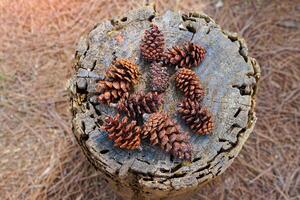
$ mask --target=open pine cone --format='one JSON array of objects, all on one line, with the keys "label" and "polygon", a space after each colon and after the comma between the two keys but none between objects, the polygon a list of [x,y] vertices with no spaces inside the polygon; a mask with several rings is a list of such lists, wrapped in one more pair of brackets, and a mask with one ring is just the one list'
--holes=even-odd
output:
[{"label": "open pine cone", "polygon": [[191,99],[185,98],[178,106],[178,112],[181,116],[182,118],[195,134],[199,134],[202,135],[211,133],[212,130],[214,126],[213,123],[211,115],[206,108],[202,107],[199,103],[200,102],[189,100]]},{"label": "open pine cone", "polygon": [[151,145],[158,145],[164,150],[181,159],[187,160],[191,161],[191,146],[188,141],[189,137],[187,133],[182,133],[179,128],[179,127],[167,114],[158,112],[150,115],[144,125],[142,131],[143,137],[149,137]]},{"label": "open pine cone", "polygon": [[125,112],[127,116],[131,117],[132,119],[136,119],[139,117],[143,117],[141,116],[145,113],[149,114],[152,113],[157,112],[162,104],[163,104],[163,100],[161,96],[156,92],[149,92],[146,94],[142,93],[144,92],[140,92],[129,96],[129,98],[124,98],[119,101],[117,105],[118,110],[121,111]]},{"label": "open pine cone", "polygon": [[178,71],[175,78],[176,83],[176,87],[177,87],[183,92],[186,97],[192,100],[200,100],[202,99],[204,95],[204,91],[202,87],[199,79],[197,75],[191,70],[186,68],[182,68],[178,70]]},{"label": "open pine cone", "polygon": [[99,80],[97,87],[97,91],[100,92],[100,96],[99,94],[98,99],[100,102],[106,103],[110,103],[118,100],[122,98],[128,98],[129,94],[130,89],[131,91],[131,84],[125,81],[109,81],[101,80],[100,82]]},{"label": "open pine cone", "polygon": [[121,118],[119,113],[114,117],[106,117],[104,125],[100,128],[108,132],[108,138],[112,140],[115,144],[114,145],[120,147],[118,148],[126,149],[130,149],[130,150],[139,148],[140,146],[141,141],[140,136],[141,132],[141,128],[138,126],[136,121],[130,121],[128,117],[124,116],[126,117]]},{"label": "open pine cone", "polygon": [[150,85],[151,91],[156,91],[161,93],[164,92],[168,88],[169,84],[169,75],[167,71],[167,67],[163,66],[163,64],[162,62],[156,63],[158,62],[155,62],[151,64],[150,71]]},{"label": "open pine cone", "polygon": [[146,30],[144,34],[144,38],[142,40],[140,47],[142,56],[148,61],[152,62],[153,61],[159,61],[164,51],[164,37],[162,33],[158,28],[159,27],[153,24],[152,23],[150,30]]},{"label": "open pine cone", "polygon": [[106,73],[106,77],[111,80],[119,80],[126,81],[133,84],[138,84],[139,74],[138,66],[130,61],[126,59],[116,59],[109,68]]},{"label": "open pine cone", "polygon": [[171,65],[175,67],[182,68],[190,68],[198,66],[203,60],[206,52],[204,48],[190,42],[188,42],[180,46],[175,46],[169,49],[164,53],[163,58],[162,58],[165,64]]},{"label": "open pine cone", "polygon": [[133,89],[133,85],[138,83],[139,75],[138,66],[130,61],[126,59],[119,59],[113,62],[113,63],[108,69],[105,76],[105,80],[100,80],[97,87],[97,91],[101,94],[97,97],[100,102],[109,104],[110,103],[115,102],[122,98],[126,98],[129,96],[129,92]]}]

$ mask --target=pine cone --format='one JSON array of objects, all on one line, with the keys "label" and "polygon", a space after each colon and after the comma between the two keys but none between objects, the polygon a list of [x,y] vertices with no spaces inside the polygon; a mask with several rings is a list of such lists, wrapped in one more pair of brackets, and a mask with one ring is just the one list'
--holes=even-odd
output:
[{"label": "pine cone", "polygon": [[105,80],[100,80],[97,87],[97,91],[101,93],[100,94],[98,98],[99,101],[105,103],[109,103],[117,101],[122,98],[127,98],[129,95],[129,91],[132,89],[133,85],[138,83],[139,73],[137,65],[128,60],[124,59],[119,59],[115,61],[112,64],[109,68],[106,73]]},{"label": "pine cone", "polygon": [[204,96],[204,91],[202,87],[199,79],[197,75],[192,70],[185,68],[181,68],[183,69],[179,69],[176,75],[175,79],[176,83],[176,87],[177,87],[183,92],[186,97],[191,99],[192,100],[201,100]]},{"label": "pine cone", "polygon": [[186,123],[194,132],[194,133],[203,135],[205,134],[209,134],[212,130],[214,125],[212,119],[211,115],[206,108],[204,108],[197,102],[191,100],[187,98],[181,102],[178,106],[178,111],[180,114],[182,118]]},{"label": "pine cone", "polygon": [[139,148],[140,146],[141,141],[140,136],[141,132],[141,128],[138,126],[136,121],[130,121],[128,117],[124,116],[126,117],[121,118],[119,113],[114,118],[110,117],[110,116],[105,119],[105,124],[100,128],[108,132],[108,138],[115,142],[114,146],[117,146],[123,149],[130,149],[130,150]]},{"label": "pine cone", "polygon": [[128,98],[129,94],[129,92],[131,89],[131,84],[127,82],[123,81],[110,81],[100,80],[97,86],[97,91],[101,93],[100,94],[98,97],[98,100],[103,103],[109,103],[117,101],[122,98]]},{"label": "pine cone", "polygon": [[142,56],[148,61],[152,62],[153,61],[159,61],[164,51],[164,37],[162,33],[158,28],[159,27],[153,24],[152,23],[150,30],[146,30],[144,34],[144,38],[142,40],[140,47]]},{"label": "pine cone", "polygon": [[106,74],[106,78],[113,80],[126,81],[133,84],[137,84],[138,82],[139,75],[138,66],[130,61],[126,59],[119,59],[115,61],[114,61],[110,67],[109,68]]},{"label": "pine cone", "polygon": [[160,62],[160,63],[155,62],[151,64],[150,71],[150,87],[152,91],[156,91],[161,93],[165,91],[168,88],[169,84],[169,75],[165,66],[162,65],[164,64]]},{"label": "pine cone", "polygon": [[143,127],[142,131],[143,137],[150,137],[150,143],[153,145],[158,145],[167,152],[169,152],[176,157],[187,160],[191,161],[191,146],[188,141],[189,137],[187,133],[180,132],[179,126],[169,118],[167,114],[161,113],[155,113],[150,115]]},{"label": "pine cone", "polygon": [[203,60],[206,52],[205,49],[193,43],[189,42],[187,43],[186,43],[181,46],[175,46],[165,52],[163,56],[163,60],[165,64],[172,65],[179,68],[190,68],[198,66]]},{"label": "pine cone", "polygon": [[163,100],[159,94],[155,92],[150,92],[146,94],[140,92],[129,96],[129,98],[124,98],[119,101],[117,107],[119,111],[122,111],[126,113],[126,115],[133,119],[137,119],[138,117],[142,117],[143,114],[146,113],[150,114],[158,111],[163,102]]}]

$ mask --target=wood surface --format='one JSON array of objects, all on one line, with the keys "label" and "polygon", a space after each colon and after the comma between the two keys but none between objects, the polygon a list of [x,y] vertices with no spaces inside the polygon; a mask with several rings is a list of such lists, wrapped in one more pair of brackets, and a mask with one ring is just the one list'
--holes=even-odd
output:
[{"label": "wood surface", "polygon": [[[120,17],[110,20],[105,20],[98,24],[85,36],[80,39],[77,46],[75,57],[76,62],[74,75],[69,82],[69,87],[71,98],[73,132],[87,158],[97,169],[103,173],[104,177],[124,199],[152,199],[181,197],[191,193],[205,183],[224,172],[231,164],[252,131],[256,120],[254,109],[257,84],[260,74],[259,66],[255,60],[248,56],[248,51],[244,40],[233,33],[225,31],[210,18],[204,14],[198,13],[189,13],[185,14],[169,11],[160,15],[156,13],[152,6],[148,6],[126,13]],[[147,141],[143,141],[141,150],[129,151],[116,148],[107,137],[107,133],[99,130],[105,117],[117,113],[114,109],[97,102],[96,84],[98,80],[103,79],[106,70],[114,58],[127,58],[138,64],[142,75],[140,83],[134,90],[147,90],[147,82],[149,75],[149,64],[142,59],[139,50],[139,45],[145,29],[148,29],[151,22],[155,23],[165,35],[166,48],[188,41],[191,41],[204,47],[208,51],[204,60],[195,70],[205,88],[206,94],[202,104],[208,108],[212,113],[215,125],[212,135],[202,136],[192,134],[182,121],[178,117],[175,111],[178,101],[183,96],[175,89],[174,78],[174,69],[170,69],[171,77],[170,86],[166,92],[164,110],[181,125],[182,129],[190,132],[193,151],[193,158],[191,163],[183,162],[174,158],[157,147],[150,146]]]}]

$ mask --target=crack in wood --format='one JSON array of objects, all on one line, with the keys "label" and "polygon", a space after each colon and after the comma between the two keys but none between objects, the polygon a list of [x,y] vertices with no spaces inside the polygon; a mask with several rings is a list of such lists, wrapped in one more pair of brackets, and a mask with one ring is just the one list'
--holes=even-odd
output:
[{"label": "crack in wood", "polygon": [[137,158],[135,159],[141,162],[143,162],[149,165],[150,165],[150,162],[144,160],[139,158]]},{"label": "crack in wood", "polygon": [[84,51],[82,59],[84,59],[86,57],[88,50],[89,52],[90,47],[89,40],[86,42],[87,46],[86,50]]},{"label": "crack in wood", "polygon": [[101,149],[100,154],[105,154],[109,152],[109,150],[107,149],[103,149],[105,150],[102,150]]},{"label": "crack in wood", "polygon": [[200,157],[194,158],[192,161],[193,163],[198,161],[202,159],[201,155]]},{"label": "crack in wood", "polygon": [[242,96],[248,95],[252,95],[251,94],[252,89],[251,86],[244,84],[240,85],[234,85],[231,87],[236,88],[237,88]]},{"label": "crack in wood", "polygon": [[170,169],[159,168],[160,172],[165,173],[174,173],[183,167],[183,163],[180,163],[174,167]]},{"label": "crack in wood", "polygon": [[155,15],[151,15],[148,17],[148,21],[151,22],[152,22],[155,17]]},{"label": "crack in wood", "polygon": [[239,107],[235,114],[234,113],[234,118],[235,118],[239,115],[242,110],[243,109]]},{"label": "crack in wood", "polygon": [[209,160],[206,165],[202,167],[201,167],[195,171],[191,173],[193,174],[198,173],[205,170],[209,169],[211,165]]},{"label": "crack in wood", "polygon": [[[144,173],[139,169],[135,170],[130,167],[128,169],[128,180],[120,181],[115,172],[119,173],[124,162],[119,160],[114,156],[109,158],[110,161],[116,163],[121,167],[113,168],[106,164],[107,160],[101,155],[108,155],[111,150],[104,148],[101,150],[91,145],[90,141],[84,139],[81,132],[92,132],[86,129],[91,129],[95,130],[97,126],[87,126],[82,118],[86,117],[92,119],[94,124],[102,126],[104,113],[95,107],[100,106],[95,99],[95,94],[89,94],[88,97],[79,97],[75,92],[71,93],[72,97],[72,110],[74,118],[84,122],[80,130],[73,130],[76,139],[82,148],[84,153],[90,162],[107,177],[116,183],[117,187],[121,188],[126,185],[135,192],[135,197],[141,197],[146,193],[152,194],[147,191],[147,182],[151,182],[155,190],[159,190],[166,195],[174,195],[173,191],[177,186],[171,181],[195,175],[199,183],[203,183],[220,174],[224,171],[218,160],[226,158],[228,161],[235,158],[237,152],[233,153],[235,148],[239,148],[243,144],[245,139],[241,139],[244,133],[249,134],[255,121],[253,111],[255,103],[255,97],[257,86],[256,84],[260,75],[259,69],[255,60],[251,59],[251,64],[255,73],[249,72],[245,75],[249,78],[253,76],[256,81],[254,85],[233,85],[239,90],[241,95],[251,95],[251,104],[247,105],[240,102],[238,104],[249,107],[247,127],[242,127],[234,123],[228,132],[232,132],[236,128],[241,128],[237,134],[235,130],[237,140],[234,142],[224,138],[219,138],[218,142],[224,143],[213,158],[208,161],[201,167],[197,169],[192,168],[193,164],[200,161],[201,157],[195,158],[189,168],[193,171],[183,171],[184,166],[180,163],[170,168],[156,168],[155,171]],[[196,13],[190,13],[181,20],[193,22],[198,21],[194,18],[203,18],[207,23],[211,23],[208,27],[207,34],[211,32],[211,28],[219,28],[208,16]],[[223,33],[233,42],[239,41],[239,52],[246,62],[248,61],[247,50],[243,41],[229,33]],[[93,70],[96,68],[97,60],[95,60],[90,71],[86,70],[85,66],[80,66],[78,71],[83,70],[80,75],[85,75],[77,77],[90,79],[95,78]],[[136,23],[145,22],[145,20],[151,21],[156,17],[151,15],[141,20],[135,19],[129,22],[130,18],[122,20],[128,26],[132,23]],[[77,51],[75,57],[79,57],[80,63],[87,55],[91,48],[88,39],[87,44],[87,48],[81,56]],[[232,116],[237,119],[242,111],[247,108],[239,107]],[[150,161],[142,159],[136,158],[136,161],[151,165]],[[192,40],[197,29],[193,27],[186,30],[193,33]],[[231,102],[217,101],[211,101],[215,103],[229,103]],[[250,93],[246,91],[246,87],[252,87]],[[140,180],[144,181],[146,185],[140,185]],[[72,120],[74,128],[77,121]],[[94,115],[100,115],[99,119]],[[85,106],[86,102],[90,105]],[[225,148],[224,145],[229,146]]]}]

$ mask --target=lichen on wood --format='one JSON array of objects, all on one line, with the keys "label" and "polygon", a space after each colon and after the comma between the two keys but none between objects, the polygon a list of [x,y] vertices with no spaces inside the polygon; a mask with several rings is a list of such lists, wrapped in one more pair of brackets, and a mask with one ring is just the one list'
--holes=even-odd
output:
[{"label": "lichen on wood", "polygon": [[[212,19],[205,15],[196,13],[184,14],[169,11],[159,16],[150,5],[128,13],[125,22],[117,19],[103,21],[96,26],[85,36],[80,39],[76,52],[76,61],[74,77],[70,80],[71,105],[73,116],[72,124],[74,134],[89,161],[94,165],[123,197],[129,199],[141,199],[178,196],[198,188],[202,184],[223,173],[237,155],[253,129],[256,119],[254,111],[257,82],[260,76],[259,66],[255,60],[248,56],[246,44],[244,40],[232,34],[222,30]],[[116,115],[115,110],[97,101],[96,84],[105,77],[105,72],[115,58],[126,58],[133,61],[139,66],[142,73],[139,84],[135,86],[134,91],[148,90],[146,81],[149,74],[150,63],[143,61],[139,49],[144,32],[154,22],[164,34],[166,49],[187,41],[199,44],[206,49],[205,58],[199,66],[192,68],[200,79],[206,95],[202,101],[203,105],[211,111],[214,122],[214,134],[202,136],[190,133],[194,155],[190,165],[146,143],[142,145],[142,150],[125,150],[115,147],[112,141],[107,139],[107,133],[99,129],[103,124],[106,115]],[[190,132],[190,130],[180,118],[177,112],[177,105],[182,98],[182,94],[176,90],[174,69],[170,69],[170,84],[166,91],[164,98],[165,105],[163,109],[171,118],[179,123],[184,131]]]}]

